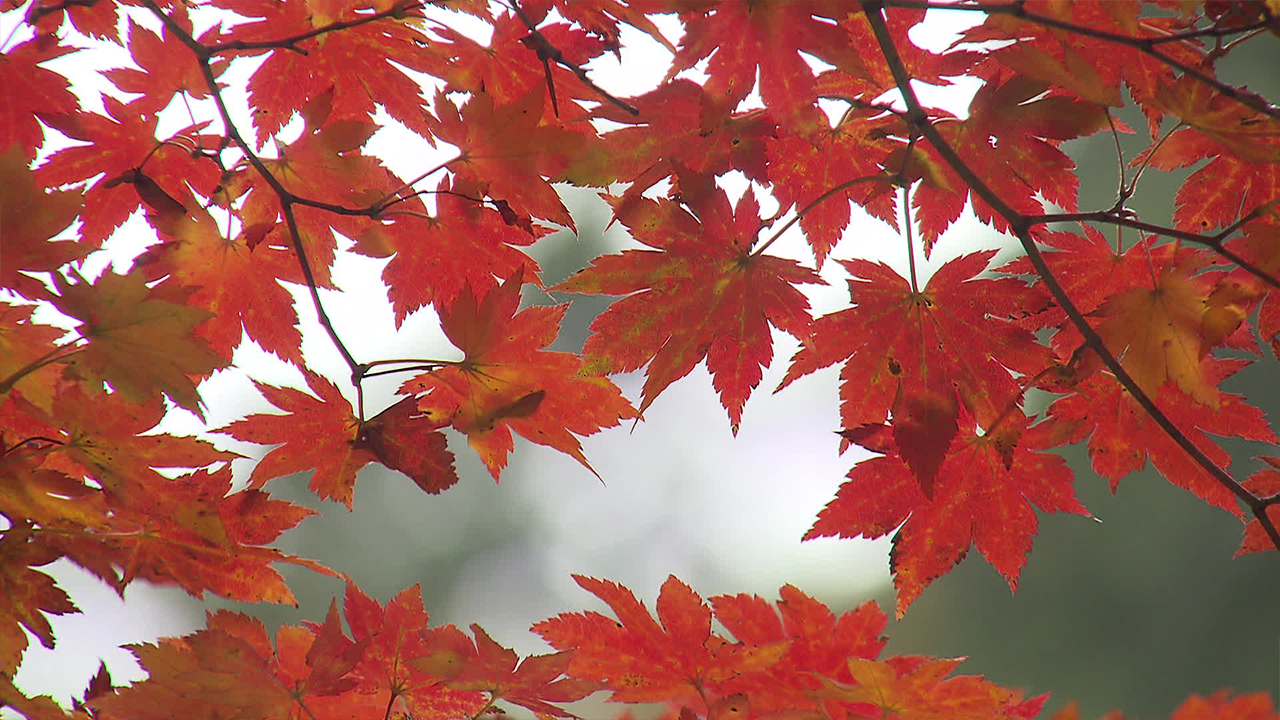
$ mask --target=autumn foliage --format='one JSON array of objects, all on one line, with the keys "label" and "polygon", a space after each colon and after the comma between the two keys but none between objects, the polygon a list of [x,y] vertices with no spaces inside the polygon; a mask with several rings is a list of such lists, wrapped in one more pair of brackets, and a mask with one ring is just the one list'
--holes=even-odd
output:
[{"label": "autumn foliage", "polygon": [[[578,438],[642,418],[667,388],[704,361],[735,433],[774,356],[775,331],[800,341],[781,386],[827,366],[841,366],[839,441],[870,449],[804,537],[892,537],[898,614],[974,547],[1015,589],[1043,512],[1087,513],[1058,447],[1087,440],[1094,471],[1114,484],[1149,461],[1167,480],[1241,519],[1241,554],[1280,549],[1280,448],[1245,478],[1230,473],[1220,436],[1277,443],[1272,422],[1221,382],[1280,350],[1280,107],[1218,76],[1217,62],[1244,43],[1277,43],[1280,2],[958,2],[981,20],[945,51],[923,50],[910,37],[934,1],[736,0],[1,0],[0,94],[0,704],[31,718],[476,718],[518,706],[543,717],[570,717],[566,704],[595,693],[618,703],[662,703],[678,719],[1036,718],[1045,699],[954,672],[960,660],[882,655],[885,615],[872,603],[839,615],[792,585],[775,602],[749,595],[702,597],[673,576],[662,586],[653,615],[625,586],[576,576],[611,612],[566,612],[532,627],[556,652],[519,659],[478,627],[431,626],[416,587],[381,605],[352,583],[322,622],[281,628],[272,639],[257,618],[220,610],[194,635],[130,647],[151,677],[122,688],[101,672],[74,709],[26,696],[11,683],[29,639],[55,645],[47,616],[76,612],[74,602],[41,567],[64,557],[120,591],[138,579],[243,601],[294,602],[276,563],[339,573],[270,545],[313,512],[267,494],[272,479],[307,471],[316,495],[351,507],[358,470],[379,462],[435,494],[459,481],[444,430],[460,432],[497,480],[519,435],[590,465]],[[522,285],[542,286],[538,265],[524,250],[555,227],[575,228],[555,185],[596,187],[640,247],[605,256],[547,292],[616,296],[579,354],[551,351],[567,306],[520,307]],[[321,303],[338,252],[387,259],[382,277],[397,321],[431,310],[461,359],[370,357],[336,333]],[[256,386],[278,412],[250,415],[196,438],[154,431],[178,407],[202,418],[201,384],[247,339],[300,369],[307,387]],[[1118,156],[1114,205],[1078,208],[1079,179],[1063,141],[1099,134],[1142,133],[1147,149]],[[623,25],[668,48],[666,80],[642,96],[620,97],[591,78],[593,59],[628,56]],[[1022,245],[1020,259],[993,266],[994,250],[959,254],[926,279],[915,270],[966,208]],[[119,44],[135,66],[96,70],[103,110],[88,109],[50,63],[90,43]],[[457,154],[409,179],[363,148],[382,125],[395,125]],[[899,232],[909,274],[861,258],[846,237],[856,206]],[[1172,718],[1277,719],[1269,697],[1221,694],[1190,699]],[[1147,176],[1190,167],[1168,219],[1141,217],[1125,205]],[[302,355],[298,313],[315,314],[351,373],[325,378]],[[95,276],[83,261],[118,244],[121,224],[138,212],[153,232],[143,249]],[[848,277],[848,307],[815,318],[804,292],[835,261]],[[965,114],[922,105],[914,89],[965,77],[981,82]],[[235,477],[217,434],[270,447],[246,477]],[[812,252],[807,263],[768,254],[777,239],[796,225]],[[365,397],[365,381],[392,373],[402,381],[394,401]],[[609,376],[643,369],[640,397],[626,399]],[[462,13],[492,29],[484,40],[455,28]],[[1114,112],[1133,102],[1147,122],[1130,128]],[[223,81],[246,62],[255,67],[242,89]],[[1042,412],[1024,402],[1033,389],[1055,397]],[[661,30],[655,16],[674,14],[682,33]],[[724,189],[729,174],[751,181],[744,193]],[[229,89],[247,91],[247,114],[229,101]],[[298,304],[282,282],[305,289],[311,302]]]}]

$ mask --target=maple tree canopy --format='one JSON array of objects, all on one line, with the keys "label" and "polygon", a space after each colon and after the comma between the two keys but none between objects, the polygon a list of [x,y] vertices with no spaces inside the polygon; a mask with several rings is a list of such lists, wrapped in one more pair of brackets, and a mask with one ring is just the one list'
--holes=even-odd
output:
[{"label": "maple tree canopy", "polygon": [[[703,597],[674,576],[661,586],[653,613],[621,584],[575,575],[610,611],[565,612],[532,627],[555,651],[522,659],[477,627],[431,626],[416,586],[381,604],[350,581],[323,621],[268,631],[252,616],[219,610],[193,635],[128,646],[150,677],[118,687],[103,668],[71,709],[13,685],[29,641],[55,646],[48,616],[77,612],[75,601],[41,567],[65,558],[122,592],[138,579],[243,601],[295,602],[276,563],[341,574],[270,545],[314,511],[271,497],[272,479],[307,471],[314,493],[352,508],[358,470],[377,462],[437,494],[459,481],[445,431],[461,433],[496,481],[518,436],[567,454],[594,473],[578,438],[642,419],[671,385],[704,362],[735,434],[774,357],[775,332],[800,343],[780,385],[839,364],[840,439],[869,449],[804,537],[891,537],[898,615],[975,547],[1015,590],[1043,512],[1088,515],[1058,447],[1087,440],[1094,471],[1114,484],[1150,461],[1163,478],[1241,520],[1240,554],[1280,549],[1280,448],[1235,474],[1221,438],[1277,444],[1272,422],[1222,381],[1280,352],[1280,107],[1218,71],[1239,47],[1265,44],[1279,58],[1280,1],[1077,2],[982,0],[0,0],[0,707],[30,718],[476,719],[517,705],[543,718],[572,716],[564,705],[596,693],[616,703],[660,702],[678,720],[1033,719],[1046,700],[954,671],[960,660],[883,655],[886,615],[872,603],[840,614],[788,584],[775,603],[754,595]],[[614,296],[580,353],[551,351],[567,306],[521,308],[521,286],[544,284],[527,248],[556,227],[575,229],[557,184],[596,188],[640,247],[605,256],[546,292]],[[336,256],[378,257],[396,322],[429,311],[462,359],[376,357],[337,333],[322,304]],[[274,408],[189,437],[162,431],[170,410],[203,415],[202,384],[248,340],[299,369],[306,387],[255,386]],[[626,60],[633,32],[665,48],[666,75],[653,90],[629,98],[593,78],[594,59]],[[1115,201],[1107,207],[1079,207],[1080,178],[1062,143],[1095,134],[1115,139]],[[916,271],[966,209],[1022,247],[1017,260],[996,264],[994,249],[954,253],[929,278]],[[390,125],[450,152],[448,161],[401,178],[366,144]],[[1172,719],[1277,720],[1271,697],[1227,692],[1189,698]],[[975,22],[949,48],[926,50],[911,35],[935,6],[966,10]],[[896,231],[908,273],[859,257],[854,217]],[[1185,174],[1168,217],[1143,217],[1127,205],[1144,181],[1171,170]],[[326,378],[303,355],[299,316],[315,317],[350,373]],[[978,87],[964,113],[923,104],[916,89],[965,78]],[[804,288],[825,283],[823,272],[847,275],[848,306],[814,317]],[[58,71],[86,46],[115,46],[130,66]],[[233,477],[225,438],[271,446],[245,477]],[[792,228],[812,252],[802,263],[769,252]],[[387,374],[401,382],[395,398],[366,396],[365,381]],[[639,398],[627,399],[609,376],[644,370]],[[128,218],[143,217],[149,237],[122,240]],[[1130,105],[1146,120],[1135,130],[1116,115]],[[1137,133],[1145,149],[1126,154],[1119,135]]]}]

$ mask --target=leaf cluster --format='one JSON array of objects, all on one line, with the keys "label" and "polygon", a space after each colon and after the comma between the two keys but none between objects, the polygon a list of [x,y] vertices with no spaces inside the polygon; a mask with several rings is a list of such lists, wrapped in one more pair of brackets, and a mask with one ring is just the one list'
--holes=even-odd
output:
[{"label": "leaf cluster", "polygon": [[[1035,718],[1045,700],[952,672],[959,660],[881,656],[886,617],[871,604],[840,615],[789,585],[775,604],[750,595],[703,598],[674,577],[662,586],[654,615],[618,583],[576,578],[614,613],[565,613],[533,626],[558,652],[521,659],[478,628],[430,627],[416,588],[380,605],[352,583],[322,623],[280,628],[273,642],[256,618],[220,611],[196,634],[130,647],[151,677],[117,688],[103,670],[71,711],[13,687],[29,636],[52,648],[50,617],[78,609],[42,566],[66,558],[121,592],[137,579],[243,601],[294,602],[275,562],[339,574],[269,545],[313,512],[268,494],[272,479],[308,471],[315,494],[352,507],[358,470],[378,462],[436,494],[459,481],[445,431],[461,433],[497,481],[518,436],[569,455],[593,473],[579,438],[643,417],[671,385],[704,362],[735,434],[774,357],[776,331],[799,343],[779,390],[824,367],[840,365],[840,449],[856,443],[876,455],[855,465],[805,537],[891,537],[898,614],[975,547],[1015,590],[1038,527],[1037,511],[1088,515],[1057,447],[1087,441],[1094,471],[1115,484],[1149,461],[1165,479],[1242,520],[1241,554],[1280,550],[1280,451],[1269,451],[1246,479],[1231,472],[1221,437],[1277,444],[1269,420],[1223,381],[1280,353],[1280,108],[1217,74],[1220,62],[1246,43],[1275,45],[1280,19],[1277,2],[1136,2],[532,0],[282,0],[12,0],[1,5],[0,78],[0,703],[28,717],[481,718],[514,704],[543,717],[570,717],[564,705],[601,690],[618,703],[663,702],[678,719]],[[461,359],[376,357],[341,336],[323,306],[340,253],[379,258],[396,323],[431,312]],[[527,248],[556,227],[575,228],[555,184],[597,188],[638,244],[547,288]],[[254,383],[278,412],[249,415],[197,437],[166,432],[168,413],[203,415],[202,385],[249,341],[298,368],[308,389]],[[1107,208],[1078,207],[1079,177],[1062,144],[1101,133],[1116,139],[1116,201]],[[627,98],[593,80],[592,64],[623,58],[637,32],[666,50],[667,73],[655,89]],[[580,353],[551,351],[567,306],[520,307],[525,284],[556,294],[615,296]],[[994,267],[995,250],[955,253],[927,278],[916,265],[951,243],[946,232],[966,210],[1020,244],[1020,258]],[[367,148],[374,134],[394,126],[453,155],[408,179]],[[101,111],[58,69],[83,43],[116,46],[135,67],[93,68]],[[1192,697],[1172,718],[1277,718],[1265,695]],[[1127,206],[1146,177],[1190,168],[1168,220],[1141,217]],[[933,6],[973,12],[977,21],[948,49],[928,50],[911,39]],[[299,314],[314,315],[350,374],[325,378],[303,352]],[[907,272],[857,256],[864,217],[894,229]],[[921,103],[920,85],[948,86],[963,77],[979,86],[964,116]],[[848,306],[815,318],[804,290],[846,274]],[[238,483],[219,436],[272,447]],[[1144,150],[1126,155],[1117,111],[1131,103],[1141,113]],[[634,405],[610,377],[642,369],[646,380]],[[395,399],[366,397],[367,381],[390,374],[401,381]],[[131,216],[146,223],[145,250],[121,250]],[[806,260],[783,257],[775,244],[797,226]],[[230,90],[241,76],[248,107],[236,107]],[[464,13],[486,33],[462,33]],[[104,271],[100,257],[128,255]]]}]

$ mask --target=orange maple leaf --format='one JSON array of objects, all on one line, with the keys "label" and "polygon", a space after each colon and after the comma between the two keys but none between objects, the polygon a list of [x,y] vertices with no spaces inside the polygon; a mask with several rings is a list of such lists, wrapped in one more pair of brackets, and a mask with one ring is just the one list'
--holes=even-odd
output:
[{"label": "orange maple leaf", "polygon": [[401,392],[419,394],[418,409],[433,422],[450,425],[464,433],[496,480],[513,445],[512,430],[531,441],[565,452],[593,472],[575,435],[589,435],[638,415],[607,377],[580,374],[581,362],[574,354],[541,350],[554,341],[567,306],[527,308],[517,312],[523,272],[519,270],[512,278],[477,299],[472,288],[467,287],[449,307],[439,312],[445,334],[466,355],[462,361],[411,379],[401,387]]},{"label": "orange maple leaf", "polygon": [[1153,396],[1164,382],[1172,381],[1185,393],[1211,408],[1219,407],[1218,385],[1209,377],[1207,362],[1201,351],[1203,344],[1201,334],[1208,293],[1191,280],[1191,274],[1201,263],[1194,259],[1163,270],[1151,289],[1133,287],[1111,296],[1098,311],[1107,318],[1097,327],[1097,332],[1141,389]]},{"label": "orange maple leaf", "polygon": [[[422,605],[421,586],[416,584],[400,592],[383,606],[366,594],[348,578],[344,603],[344,614],[355,641],[368,643],[354,674],[360,678],[359,692],[379,698],[384,708],[392,697],[415,717],[467,717],[475,715],[485,704],[485,696],[479,692],[453,689],[440,682],[447,674],[435,674],[419,669],[425,663],[429,668],[454,667],[457,663],[437,655],[441,648],[435,641],[441,630],[451,630],[462,636],[453,626],[428,628],[428,615]],[[470,644],[462,637],[462,645]]]},{"label": "orange maple leaf", "polygon": [[0,175],[6,179],[0,186],[0,214],[5,226],[0,235],[0,256],[5,260],[0,265],[0,286],[30,298],[41,297],[45,286],[23,272],[50,272],[73,260],[80,260],[94,248],[76,241],[50,241],[73,222],[80,213],[84,196],[80,191],[46,190],[37,185],[20,148],[16,145],[0,151]]},{"label": "orange maple leaf", "polygon": [[286,251],[264,244],[252,249],[244,238],[227,238],[206,210],[196,207],[188,214],[175,215],[153,214],[149,219],[154,228],[174,239],[150,249],[137,260],[149,279],[166,279],[155,288],[161,296],[171,295],[190,306],[207,310],[211,317],[197,328],[196,334],[208,341],[212,349],[229,362],[245,333],[264,349],[298,365],[303,365],[301,338],[292,296],[277,280],[295,278],[297,261]]},{"label": "orange maple leaf", "polygon": [[421,487],[431,492],[438,492],[456,482],[451,456],[437,431],[441,424],[410,412],[403,402],[386,411],[391,420],[375,418],[362,426],[348,401],[330,381],[308,370],[303,370],[307,383],[314,396],[296,389],[254,383],[275,407],[288,411],[285,415],[255,414],[233,422],[217,431],[248,442],[281,445],[266,454],[254,468],[249,481],[251,487],[260,487],[273,478],[314,469],[309,488],[323,499],[332,499],[351,508],[357,472],[370,462],[380,461],[409,475]]},{"label": "orange maple leaf", "polygon": [[978,676],[946,677],[962,660],[899,656],[880,661],[850,657],[847,663],[855,684],[851,686],[820,677],[823,686],[816,696],[876,708],[872,713],[858,713],[859,717],[893,720],[987,720],[1010,719],[1029,720],[1039,714],[1048,695],[1024,700],[1019,692],[1000,687]]}]

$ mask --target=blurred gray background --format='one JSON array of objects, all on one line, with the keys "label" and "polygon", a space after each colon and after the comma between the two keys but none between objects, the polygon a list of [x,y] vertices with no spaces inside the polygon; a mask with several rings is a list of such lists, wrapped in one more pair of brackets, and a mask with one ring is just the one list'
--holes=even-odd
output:
[{"label": "blurred gray background", "polygon": [[[791,582],[838,610],[875,597],[892,617],[886,542],[826,540],[801,544],[799,539],[859,457],[856,449],[837,457],[836,374],[831,368],[771,396],[795,344],[781,334],[773,366],[746,409],[742,430],[735,440],[702,367],[664,393],[636,428],[618,428],[584,440],[585,451],[605,484],[563,455],[519,441],[500,485],[495,485],[460,436],[451,437],[463,481],[440,496],[426,496],[402,476],[372,466],[359,476],[353,513],[309,495],[304,475],[276,480],[267,487],[276,495],[324,510],[284,537],[280,547],[347,573],[367,592],[382,601],[418,582],[434,622],[481,623],[495,639],[524,653],[547,651],[528,626],[558,612],[599,607],[569,576],[579,573],[618,580],[650,603],[670,572],[705,596],[746,591],[775,599],[778,585]],[[1239,521],[1163,481],[1149,468],[1122,481],[1115,497],[1089,468],[1082,446],[1065,451],[1077,472],[1079,495],[1101,522],[1073,516],[1045,516],[1016,596],[976,553],[949,575],[933,583],[900,622],[890,622],[888,652],[970,657],[960,670],[1033,693],[1052,692],[1051,708],[1074,698],[1087,719],[1117,707],[1133,718],[1163,718],[1188,695],[1226,688],[1276,693],[1280,680],[1280,574],[1275,553],[1231,559],[1242,533]],[[259,615],[270,626],[321,618],[341,582],[284,568],[301,601],[299,609],[193,601],[177,591],[135,587],[125,607],[71,569],[60,569],[91,612],[56,622],[59,634],[90,648],[75,659],[33,651],[23,676],[30,687],[77,693],[103,653],[122,678],[130,665],[114,643],[186,632],[202,625],[205,608],[231,607]],[[399,333],[368,310],[384,301],[372,289],[367,299],[330,296],[340,333],[365,332],[362,356],[438,356],[449,351],[428,311],[413,317]],[[607,208],[587,191],[566,194],[581,233],[549,236],[534,248],[549,286],[601,254],[633,246],[616,225],[606,232]],[[1082,167],[1081,208],[1105,208],[1115,200],[1116,157],[1109,134],[1067,146]],[[1273,98],[1280,97],[1274,41],[1263,39],[1256,53],[1232,58],[1225,75]],[[1187,173],[1149,173],[1130,207],[1152,222],[1169,222],[1173,188]],[[1275,358],[1266,358],[1227,383],[1275,418],[1278,384]],[[272,409],[244,385],[209,385],[211,424]],[[871,255],[899,245],[887,229],[871,220],[856,221],[836,256]],[[939,245],[935,260],[980,247],[1008,246],[1007,240],[967,223]],[[555,349],[576,350],[586,337],[586,326],[605,302],[576,299]],[[335,275],[345,289],[370,287],[381,265],[360,259]],[[836,285],[814,296],[818,313],[837,309],[845,297],[840,274],[825,272]],[[306,354],[336,379],[345,373],[321,341]],[[1268,449],[1229,442],[1241,477],[1257,465],[1248,458]],[[275,367],[254,375],[274,384],[297,384],[297,376]],[[618,378],[629,398],[639,396],[640,377]],[[1144,146],[1141,134],[1124,138],[1127,160]],[[1120,115],[1137,130],[1144,122],[1131,111]],[[386,383],[380,398],[388,402],[394,383]]]}]

